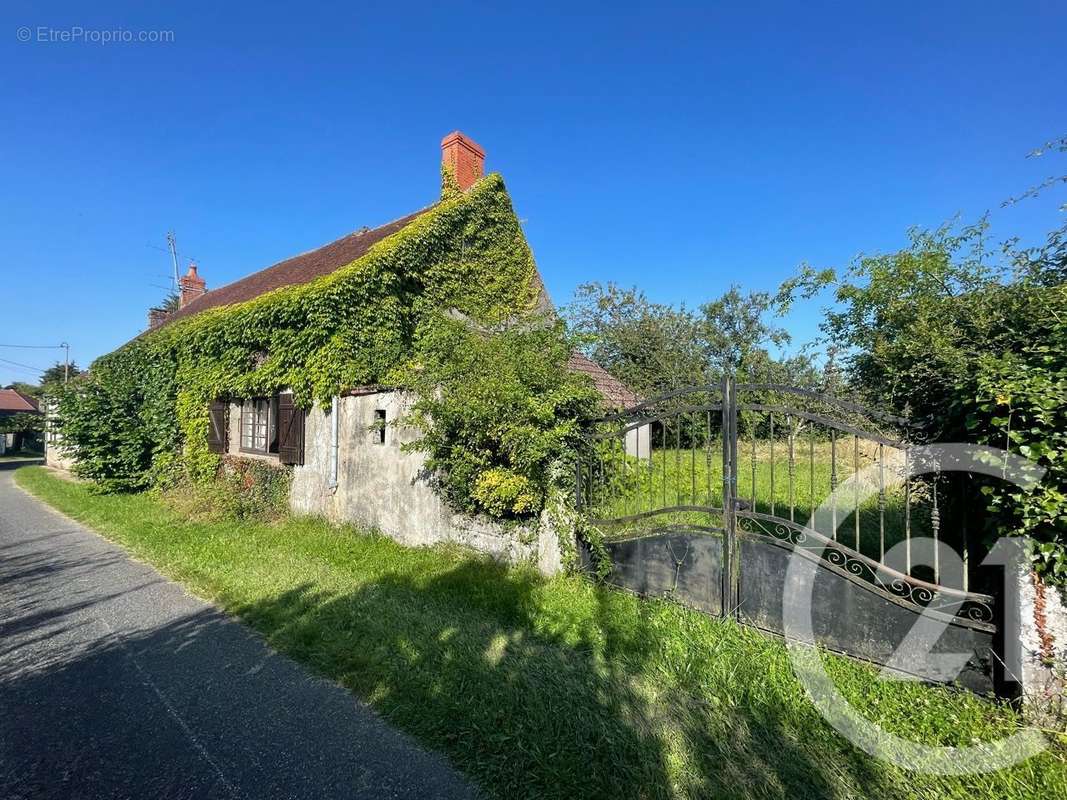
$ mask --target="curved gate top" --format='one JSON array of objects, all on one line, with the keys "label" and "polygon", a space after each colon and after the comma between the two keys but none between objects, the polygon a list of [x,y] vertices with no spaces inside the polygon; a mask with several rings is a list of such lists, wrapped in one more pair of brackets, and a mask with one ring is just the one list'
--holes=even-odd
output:
[{"label": "curved gate top", "polygon": [[729,616],[771,632],[782,634],[783,581],[789,557],[796,553],[817,563],[813,594],[813,627],[816,640],[830,649],[901,669],[899,647],[922,612],[944,621],[946,630],[937,644],[947,652],[974,653],[959,680],[979,690],[990,689],[997,613],[992,596],[973,591],[967,531],[961,524],[942,524],[947,481],[937,473],[912,478],[912,444],[908,421],[804,388],[773,384],[737,383],[729,377],[717,384],[673,391],[600,419],[586,435],[576,466],[576,502],[591,523],[602,531],[612,563],[609,582],[645,595],[667,595],[714,616]]}]

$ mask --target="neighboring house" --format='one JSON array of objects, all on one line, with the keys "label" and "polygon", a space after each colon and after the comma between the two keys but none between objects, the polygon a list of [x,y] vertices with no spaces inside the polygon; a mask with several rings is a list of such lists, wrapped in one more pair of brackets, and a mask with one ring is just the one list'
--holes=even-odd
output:
[{"label": "neighboring house", "polygon": [[[44,415],[44,453],[46,464],[51,467],[69,472],[74,467],[74,460],[67,450],[62,446],[63,437],[55,422],[57,414],[57,403],[54,399],[50,399],[46,396],[42,404],[42,411]],[[87,376],[88,372],[84,372],[80,375]]]},{"label": "neighboring house", "polygon": [[[456,539],[493,554],[514,559],[535,557],[545,571],[552,571],[559,559],[554,537],[524,544],[517,536],[503,534],[499,525],[454,514],[434,488],[424,470],[425,455],[401,450],[402,444],[415,440],[417,432],[396,422],[404,417],[413,399],[405,393],[372,387],[354,387],[334,399],[328,412],[316,407],[306,412],[296,408],[289,393],[212,404],[209,446],[216,453],[294,465],[290,503],[295,511],[322,515],[337,521],[354,520],[377,527],[394,538],[413,545]],[[319,248],[288,259],[210,292],[194,263],[180,280],[180,303],[177,311],[149,310],[149,331],[214,308],[246,302],[279,288],[307,283],[349,265],[435,207],[431,206],[373,229],[362,229]],[[484,173],[484,150],[457,131],[442,140],[442,162],[454,176],[460,190],[468,190]],[[568,367],[589,375],[608,409],[631,405],[638,400],[628,387],[577,352]],[[627,442],[631,454],[648,455],[648,428],[633,432]],[[539,274],[534,275],[538,311],[549,311],[552,307]]]},{"label": "neighboring house", "polygon": [[[0,420],[13,418],[18,415],[26,415],[39,416],[41,412],[36,399],[12,389],[0,389]],[[0,454],[21,449],[24,434],[19,432],[0,433]]]}]

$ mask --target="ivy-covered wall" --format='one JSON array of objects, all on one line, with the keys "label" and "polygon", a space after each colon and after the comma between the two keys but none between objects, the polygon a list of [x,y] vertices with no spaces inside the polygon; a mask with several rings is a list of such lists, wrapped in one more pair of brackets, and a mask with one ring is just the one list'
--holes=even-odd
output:
[{"label": "ivy-covered wall", "polygon": [[[199,481],[215,476],[220,461],[207,448],[208,404],[215,398],[257,396],[290,387],[299,405],[329,404],[331,397],[349,387],[367,384],[392,385],[420,374],[420,341],[440,342],[439,327],[450,323],[442,311],[456,309],[485,331],[534,307],[537,300],[534,261],[500,176],[488,175],[463,194],[446,187],[441,202],[347,266],[307,284],[279,289],[242,304],[208,310],[145,334],[93,363],[89,375],[77,381],[61,400],[58,423],[77,463],[76,471],[109,490],[136,490],[188,477]],[[591,390],[577,378],[562,377],[555,383],[560,408],[576,414],[572,395],[588,404]],[[487,433],[485,446],[511,435],[505,429],[515,410],[489,404],[500,431]],[[535,504],[503,505],[491,496],[468,510],[536,513]],[[506,446],[499,455],[481,454],[484,470],[512,469]],[[557,422],[543,404],[529,411],[541,419],[511,421],[554,428]],[[530,347],[544,348],[546,336],[564,336],[559,326],[549,326],[529,335]],[[543,483],[544,464],[520,463],[512,471]],[[547,367],[562,374],[567,348],[555,347]],[[490,479],[466,476],[484,491]],[[545,451],[545,461],[559,455]],[[437,466],[447,473],[447,459]]]}]

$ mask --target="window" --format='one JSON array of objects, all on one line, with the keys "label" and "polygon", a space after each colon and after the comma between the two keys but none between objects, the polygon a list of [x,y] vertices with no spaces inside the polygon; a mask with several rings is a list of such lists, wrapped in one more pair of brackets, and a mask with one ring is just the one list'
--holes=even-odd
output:
[{"label": "window", "polygon": [[242,403],[240,433],[240,449],[245,452],[258,453],[277,453],[276,421],[277,417],[277,397],[247,399]]},{"label": "window", "polygon": [[386,440],[386,411],[378,408],[375,412],[375,418],[373,430],[373,441],[377,444],[385,444]]}]

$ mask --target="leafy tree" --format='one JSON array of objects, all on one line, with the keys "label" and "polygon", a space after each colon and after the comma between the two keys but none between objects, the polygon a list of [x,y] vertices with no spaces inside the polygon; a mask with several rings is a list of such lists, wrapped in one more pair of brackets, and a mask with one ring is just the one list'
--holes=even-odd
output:
[{"label": "leafy tree", "polygon": [[43,417],[39,414],[27,412],[20,412],[3,416],[0,416],[0,433],[31,433],[43,431]]},{"label": "leafy tree", "polygon": [[803,354],[785,358],[774,358],[769,349],[789,344],[790,336],[771,319],[780,310],[779,298],[762,292],[743,293],[735,285],[720,297],[691,310],[683,303],[677,307],[651,302],[638,288],[622,289],[613,284],[588,283],[577,288],[574,301],[562,311],[589,356],[644,397],[686,386],[717,383],[725,372],[743,379],[812,385],[819,380],[812,358]]},{"label": "leafy tree", "polygon": [[75,362],[70,362],[69,366],[65,367],[63,363],[56,361],[53,365],[44,371],[41,380],[41,385],[45,390],[48,387],[61,385],[65,382],[65,378],[72,378],[81,373],[81,370]]},{"label": "leafy tree", "polygon": [[1053,232],[1043,247],[1017,251],[1013,241],[998,253],[987,248],[985,220],[974,226],[910,231],[908,247],[894,253],[862,256],[841,273],[806,269],[782,287],[780,297],[785,304],[832,287],[834,304],[826,313],[822,331],[840,351],[848,380],[869,400],[911,417],[932,441],[973,441],[1001,447],[1033,459],[1048,470],[1044,483],[1026,495],[1001,482],[983,482],[980,498],[961,498],[959,510],[987,509],[983,517],[988,545],[999,535],[1026,533],[1040,540],[1036,565],[1058,582],[1067,581],[1067,351],[1067,288],[1061,280],[1065,272],[1063,230]]},{"label": "leafy tree", "polygon": [[765,371],[773,360],[769,356],[767,348],[771,345],[781,347],[791,341],[788,332],[768,321],[768,317],[777,312],[776,299],[764,292],[742,293],[736,285],[721,296],[700,306],[699,329],[700,346],[709,372],[715,376],[730,373],[743,377],[756,377]]},{"label": "leafy tree", "polygon": [[641,395],[648,396],[683,386],[701,383],[708,380],[707,365],[701,350],[698,318],[683,305],[677,308],[651,301],[637,288],[623,289],[614,284],[587,283],[578,287],[573,301],[563,309],[563,315],[590,358]]},{"label": "leafy tree", "polygon": [[41,386],[20,381],[16,381],[3,388],[15,390],[24,395],[36,398],[40,398],[43,394],[43,390]]},{"label": "leafy tree", "polygon": [[169,312],[175,311],[179,309],[181,304],[180,301],[181,295],[179,291],[171,289],[157,308]]},{"label": "leafy tree", "polygon": [[39,436],[43,429],[43,417],[39,414],[26,412],[0,416],[0,434],[14,434],[13,450],[17,452],[23,449],[28,443],[36,441],[39,445],[40,440]]},{"label": "leafy tree", "polygon": [[[52,385],[48,392],[58,400],[56,424],[63,436],[65,446],[74,448],[77,461],[74,471],[106,490],[123,491],[142,489],[151,485],[153,476],[150,470],[153,455],[175,450],[174,413],[163,414],[155,394],[145,392],[146,377],[159,380],[164,393],[169,387],[156,375],[167,367],[162,357],[137,352],[124,359],[99,358],[86,378],[63,384],[61,371],[59,383]],[[161,431],[170,432],[169,440]]]},{"label": "leafy tree", "polygon": [[[554,466],[574,450],[584,422],[597,414],[600,400],[588,379],[565,368],[574,346],[559,322],[530,321],[489,331],[471,324],[468,320],[438,315],[423,326],[414,360],[394,375],[391,381],[415,389],[417,399],[408,421],[421,431],[421,438],[407,447],[428,453],[427,469],[436,476],[445,496],[455,508],[500,518],[522,518],[538,513],[546,502],[554,476]],[[565,471],[567,481],[574,473]]]},{"label": "leafy tree", "polygon": [[[1034,198],[1041,194],[1046,190],[1060,184],[1067,184],[1067,175],[1053,175],[1038,184],[1027,189],[1023,194],[1004,201],[1003,206],[1013,205],[1025,199]],[[1067,153],[1067,136],[1063,136],[1045,143],[1028,154],[1027,158],[1037,158],[1050,153]],[[1060,210],[1067,210],[1067,203],[1060,206]]]}]

